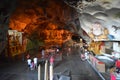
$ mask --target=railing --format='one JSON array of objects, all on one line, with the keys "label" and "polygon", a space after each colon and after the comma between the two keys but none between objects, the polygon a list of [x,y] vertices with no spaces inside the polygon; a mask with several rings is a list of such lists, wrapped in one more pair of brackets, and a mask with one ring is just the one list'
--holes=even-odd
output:
[{"label": "railing", "polygon": [[[50,66],[49,67],[48,65],[48,60],[45,61],[44,76],[44,79],[43,80],[53,80],[53,66],[50,62]],[[42,80],[42,75],[41,69],[41,65],[39,63],[38,70],[38,80]],[[48,66],[49,68],[49,72],[48,70]],[[49,75],[48,76],[48,74],[49,74]]]}]

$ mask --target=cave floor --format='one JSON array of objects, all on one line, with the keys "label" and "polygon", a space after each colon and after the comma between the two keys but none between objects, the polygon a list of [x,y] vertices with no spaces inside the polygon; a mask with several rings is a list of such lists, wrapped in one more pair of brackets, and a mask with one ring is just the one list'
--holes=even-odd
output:
[{"label": "cave floor", "polygon": [[[64,71],[68,71],[70,73],[69,76],[71,79],[72,80],[102,80],[100,76],[94,71],[90,64],[86,61],[82,61],[80,60],[79,51],[78,49],[72,49],[72,51],[70,55],[69,56],[63,55],[62,60],[58,61],[55,61],[54,68],[54,74],[56,74],[63,73],[61,74],[65,75]],[[2,79],[3,80],[39,80],[37,79],[38,77],[37,70],[28,70],[27,66],[27,62],[25,61],[16,61],[12,62],[6,63],[2,65],[0,65],[0,80]],[[44,80],[43,78],[44,70],[44,66],[42,66],[42,80]],[[63,51],[63,53],[66,53],[66,51]],[[105,79],[108,80],[110,79]]]}]

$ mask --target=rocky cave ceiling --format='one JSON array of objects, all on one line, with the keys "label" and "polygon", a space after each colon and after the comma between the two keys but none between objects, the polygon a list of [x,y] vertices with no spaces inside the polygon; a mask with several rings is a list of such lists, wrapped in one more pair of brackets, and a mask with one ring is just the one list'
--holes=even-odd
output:
[{"label": "rocky cave ceiling", "polygon": [[[120,32],[120,7],[119,3],[120,5],[120,0],[96,0],[96,1],[90,4],[88,3],[83,3],[87,5],[88,6],[83,7],[83,8],[81,12],[81,16],[79,16],[80,22],[81,22],[81,26],[86,32],[87,33],[89,34],[90,33],[92,28],[97,26],[93,25],[96,23],[94,22],[99,22],[101,25],[103,29],[107,29],[108,30],[108,34],[107,36],[109,35],[113,37],[112,40],[120,40],[120,34],[119,36]],[[111,39],[111,37],[108,38]]]},{"label": "rocky cave ceiling", "polygon": [[[80,24],[82,28],[91,38],[95,39],[97,35],[97,39],[101,39],[101,40],[105,39],[110,40],[115,40],[120,41],[120,35],[119,37],[120,31],[120,7],[119,3],[120,5],[120,0],[77,0],[77,2],[73,0],[65,0],[67,4],[76,9],[81,15],[80,14],[79,19],[81,24]],[[103,32],[97,29],[98,25],[97,27],[96,23],[100,24],[100,26],[103,31]],[[93,31],[94,28],[97,31]]]},{"label": "rocky cave ceiling", "polygon": [[[79,22],[78,15],[78,14],[75,9],[72,8],[65,4],[64,1],[54,0],[20,0],[16,2],[19,3],[16,7],[16,8],[12,14],[10,18],[10,25],[9,25],[11,29],[16,29],[16,30],[25,32],[27,34],[31,35],[32,33],[39,34],[40,31],[43,30],[48,29],[48,30],[52,29],[56,29],[61,30],[61,29],[68,30],[74,32],[78,30],[79,28],[79,24],[80,23],[75,23],[76,20],[78,20],[78,22]],[[58,27],[53,27],[56,26]]]},{"label": "rocky cave ceiling", "polygon": [[[99,22],[103,28],[107,28],[108,31],[110,35],[114,36],[115,39],[119,39],[120,41],[120,35],[119,37],[120,31],[120,5],[119,7],[120,0],[16,0],[12,0],[17,2],[13,4],[20,3],[14,6],[14,10],[12,10],[10,18],[10,25],[9,25],[11,29],[16,29],[19,31],[23,31],[27,33],[28,34],[30,34],[34,32],[38,32],[43,29],[51,29],[50,25],[58,27],[55,29],[64,29],[68,30],[72,32],[77,32],[79,35],[80,31],[80,28],[81,26],[84,31],[89,34],[90,33],[92,28],[96,26],[93,26],[95,22]],[[9,0],[5,0],[6,2],[8,1],[9,3]],[[14,3],[10,3],[12,4],[7,6],[10,6]],[[80,25],[79,23],[80,20]]]}]

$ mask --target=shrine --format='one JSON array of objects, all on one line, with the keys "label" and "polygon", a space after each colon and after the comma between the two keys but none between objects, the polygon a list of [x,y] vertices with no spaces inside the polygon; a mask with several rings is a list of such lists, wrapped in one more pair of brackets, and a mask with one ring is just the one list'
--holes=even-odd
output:
[{"label": "shrine", "polygon": [[9,30],[8,33],[8,54],[9,52],[8,56],[11,57],[13,57],[17,55],[21,55],[19,54],[23,53],[22,44],[23,46],[22,41],[22,32],[18,32],[17,30]]}]

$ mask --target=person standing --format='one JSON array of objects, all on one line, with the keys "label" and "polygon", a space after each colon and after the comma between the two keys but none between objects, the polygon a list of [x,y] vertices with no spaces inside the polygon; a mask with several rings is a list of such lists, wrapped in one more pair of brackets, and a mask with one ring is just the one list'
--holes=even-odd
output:
[{"label": "person standing", "polygon": [[50,60],[50,65],[52,65],[53,67],[54,63],[54,59],[53,55],[51,55]]},{"label": "person standing", "polygon": [[31,58],[27,59],[28,69],[30,69],[31,65],[31,59],[29,59]]},{"label": "person standing", "polygon": [[42,51],[42,58],[44,58],[45,52],[43,48]]},{"label": "person standing", "polygon": [[119,75],[120,71],[120,57],[115,63],[116,69],[116,71]]},{"label": "person standing", "polygon": [[56,52],[58,55],[59,51],[59,48],[57,48]]},{"label": "person standing", "polygon": [[29,52],[26,57],[27,59],[31,59],[30,58]]},{"label": "person standing", "polygon": [[85,59],[89,59],[89,53],[87,49],[85,49],[85,54],[84,52],[85,58]]},{"label": "person standing", "polygon": [[33,59],[34,63],[34,68],[37,69],[38,58],[36,57]]},{"label": "person standing", "polygon": [[115,74],[112,73],[110,74],[111,78],[110,76],[111,79],[109,80],[116,80],[116,78]]},{"label": "person standing", "polygon": [[34,70],[34,62],[32,58],[30,68],[32,70]]}]

